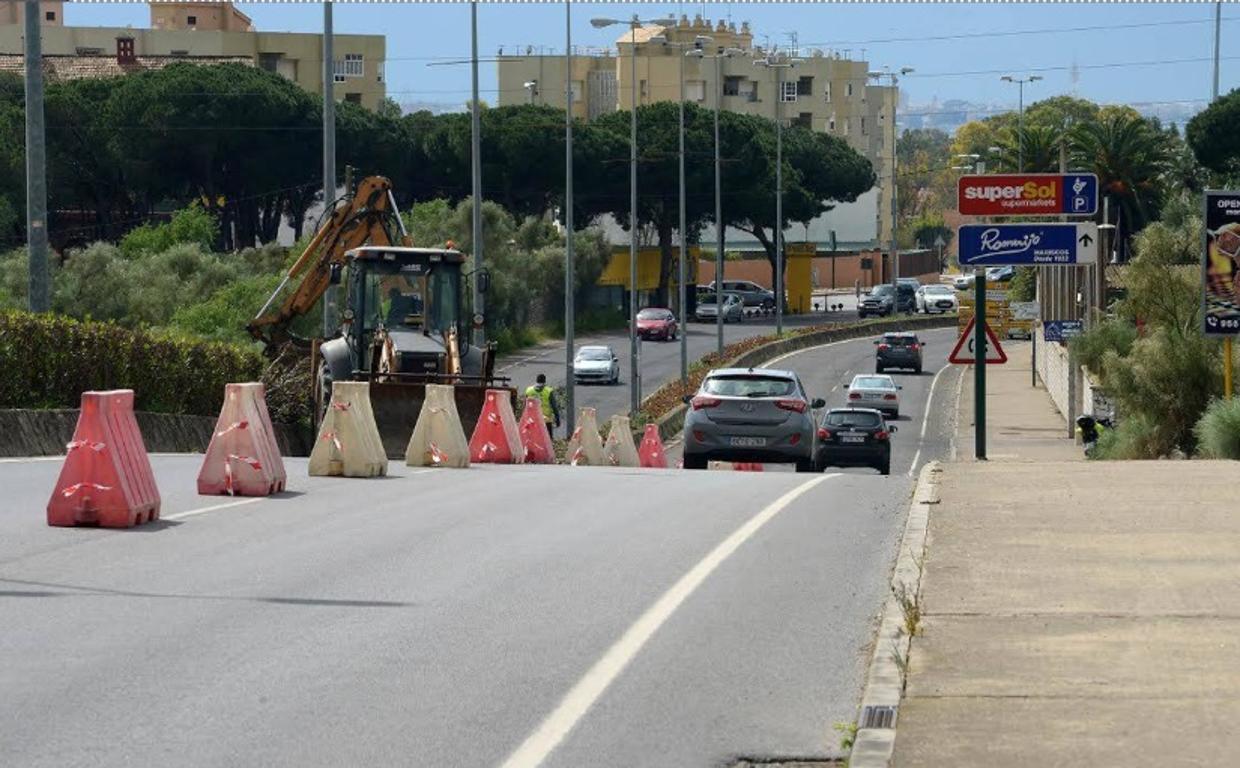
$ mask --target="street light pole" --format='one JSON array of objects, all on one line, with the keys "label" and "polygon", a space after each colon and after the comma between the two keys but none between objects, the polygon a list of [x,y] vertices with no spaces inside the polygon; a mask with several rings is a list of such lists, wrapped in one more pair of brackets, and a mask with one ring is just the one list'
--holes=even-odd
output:
[{"label": "street light pole", "polygon": [[566,147],[565,210],[565,304],[565,412],[566,434],[572,435],[575,429],[575,380],[573,367],[575,340],[574,316],[575,306],[573,195],[573,89],[571,19],[571,0],[565,1],[566,40],[565,56],[566,86],[566,116],[565,125]]},{"label": "street light pole", "polygon": [[636,31],[639,25],[635,15],[631,23],[631,81],[630,86],[631,98],[630,137],[630,271],[629,319],[630,363],[630,413],[635,416],[639,412],[641,386],[639,378],[640,374],[639,345],[636,329],[638,275],[637,262],[638,258],[637,237],[638,220],[637,215],[637,109],[638,105]]},{"label": "street light pole", "polygon": [[25,115],[27,210],[28,282],[28,307],[33,312],[50,312],[50,282],[48,260],[47,208],[43,77],[41,44],[40,5],[36,0],[25,0]]},{"label": "street light pole", "polygon": [[685,139],[685,79],[684,64],[687,52],[678,52],[679,66],[679,234],[680,244],[678,270],[678,300],[680,319],[678,330],[680,346],[680,370],[682,384],[687,384],[688,375],[687,325],[688,321],[686,310],[687,296],[686,286],[687,272],[687,258],[686,237],[687,233],[686,196]]},{"label": "street light pole", "polygon": [[869,77],[877,79],[888,78],[892,92],[890,166],[891,208],[890,255],[892,271],[892,284],[897,306],[899,294],[898,285],[899,274],[898,229],[897,145],[898,141],[897,119],[898,103],[898,77],[914,72],[913,68],[903,67],[897,73],[885,71],[869,73]]},{"label": "street light pole", "polygon": [[723,282],[725,235],[726,228],[722,216],[721,191],[721,152],[719,123],[721,103],[723,92],[721,56],[716,54],[716,89],[713,120],[714,144],[715,218],[717,241],[715,281],[716,309],[717,353],[722,358],[724,347],[723,308]]},{"label": "street light pole", "polygon": [[480,135],[479,66],[478,56],[477,1],[471,0],[471,71],[472,89],[471,130],[471,185],[472,207],[472,295],[474,318],[473,344],[481,348],[485,346],[485,326],[484,298],[481,288],[481,273],[483,265],[482,203]]},{"label": "street light pole", "polygon": [[1003,81],[1018,84],[1018,173],[1023,173],[1023,141],[1024,137],[1023,122],[1023,88],[1026,83],[1032,83],[1043,79],[1041,76],[1033,75],[1022,78],[1018,77],[1006,75],[1000,78]]},{"label": "street light pole", "polygon": [[782,178],[782,118],[783,84],[782,70],[794,66],[795,60],[781,60],[777,53],[771,51],[764,60],[755,61],[756,65],[767,67],[775,71],[776,174],[776,210],[774,231],[775,243],[775,265],[774,286],[777,336],[783,333],[784,285],[784,260],[782,206],[783,191]]}]

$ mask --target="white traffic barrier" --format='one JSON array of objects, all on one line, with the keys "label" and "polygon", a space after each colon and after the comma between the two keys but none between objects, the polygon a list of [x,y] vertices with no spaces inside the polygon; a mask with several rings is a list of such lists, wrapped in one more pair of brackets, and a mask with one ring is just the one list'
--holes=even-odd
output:
[{"label": "white traffic barrier", "polygon": [[456,406],[453,386],[428,384],[424,401],[406,451],[406,465],[413,466],[466,468],[470,465],[469,447]]},{"label": "white traffic barrier", "polygon": [[598,429],[596,409],[588,407],[581,407],[576,428],[569,440],[567,446],[566,459],[571,466],[601,466],[605,464],[602,442]]},{"label": "white traffic barrier", "polygon": [[373,477],[386,475],[388,462],[377,427],[369,396],[369,384],[365,382],[338,382],[333,382],[332,396],[309,459],[308,469],[311,476]]},{"label": "white traffic barrier", "polygon": [[627,416],[613,415],[610,421],[609,433],[603,449],[605,463],[612,466],[633,467],[641,466],[636,446],[633,440],[631,429],[631,421]]}]

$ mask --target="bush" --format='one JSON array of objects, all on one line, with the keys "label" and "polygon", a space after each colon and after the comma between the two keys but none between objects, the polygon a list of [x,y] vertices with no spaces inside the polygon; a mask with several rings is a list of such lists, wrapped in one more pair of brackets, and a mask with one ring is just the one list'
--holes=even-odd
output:
[{"label": "bush", "polygon": [[1159,436],[1159,424],[1144,413],[1131,416],[1127,416],[1115,428],[1104,431],[1100,434],[1097,444],[1090,454],[1090,458],[1102,460],[1137,460],[1158,459],[1168,454],[1163,441]]},{"label": "bush", "polygon": [[162,334],[124,329],[112,323],[80,322],[62,316],[0,311],[0,408],[76,408],[82,391],[127,388],[135,390],[136,407],[141,410],[214,416],[219,412],[225,383],[258,380],[264,369],[263,357],[251,350],[217,343],[186,340]]},{"label": "bush", "polygon": [[1095,325],[1088,331],[1070,340],[1071,349],[1077,357],[1078,362],[1096,374],[1102,373],[1103,361],[1107,352],[1113,352],[1122,358],[1127,356],[1137,338],[1136,328],[1130,323],[1117,319],[1109,319]]},{"label": "bush", "polygon": [[266,300],[280,283],[281,276],[276,274],[241,279],[217,291],[208,300],[179,309],[171,318],[170,325],[177,330],[211,340],[236,343],[246,343],[253,340],[246,330],[246,326],[255,316]]},{"label": "bush", "polygon": [[1194,433],[1198,442],[1198,455],[1205,458],[1240,460],[1240,399],[1220,399],[1212,402],[1207,408],[1204,414],[1194,427]]},{"label": "bush", "polygon": [[209,253],[214,246],[219,234],[218,224],[211,214],[195,203],[174,213],[170,221],[165,223],[141,225],[127,233],[120,242],[120,248],[125,257],[132,259],[144,254],[158,253],[178,244],[196,244]]}]

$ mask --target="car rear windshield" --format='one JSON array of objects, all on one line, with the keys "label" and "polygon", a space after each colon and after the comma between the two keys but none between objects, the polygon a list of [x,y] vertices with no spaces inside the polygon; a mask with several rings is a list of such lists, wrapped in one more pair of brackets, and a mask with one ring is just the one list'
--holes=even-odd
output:
[{"label": "car rear windshield", "polygon": [[889,378],[873,376],[867,377],[859,377],[854,380],[853,385],[854,387],[866,389],[889,389],[893,388],[893,382]]},{"label": "car rear windshield", "polygon": [[637,316],[638,320],[660,320],[671,319],[671,312],[667,310],[647,309],[639,312]]},{"label": "car rear windshield", "polygon": [[836,411],[828,413],[824,421],[825,425],[829,427],[853,427],[870,428],[879,426],[881,422],[879,414],[853,411]]},{"label": "car rear windshield", "polygon": [[790,379],[779,377],[747,375],[737,375],[733,376],[717,376],[709,378],[703,383],[703,391],[707,394],[740,397],[778,397],[794,394],[796,390],[795,383]]},{"label": "car rear windshield", "polygon": [[882,342],[891,346],[910,346],[917,343],[917,339],[913,337],[901,336],[884,336]]}]

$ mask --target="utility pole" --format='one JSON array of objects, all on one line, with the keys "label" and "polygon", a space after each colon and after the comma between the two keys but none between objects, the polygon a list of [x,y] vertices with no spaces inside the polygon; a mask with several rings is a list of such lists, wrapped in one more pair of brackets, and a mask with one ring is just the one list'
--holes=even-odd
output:
[{"label": "utility pole", "polygon": [[28,285],[28,307],[33,312],[50,312],[50,279],[48,259],[47,204],[43,81],[41,43],[40,10],[38,0],[25,0],[25,129],[26,151],[27,239],[29,274]]},{"label": "utility pole", "polygon": [[573,121],[571,9],[571,0],[565,1],[566,40],[565,56],[566,116],[565,124],[566,146],[565,217],[566,242],[565,247],[565,345],[566,351],[565,366],[565,412],[566,434],[572,435],[575,429],[575,405],[574,390],[575,380],[573,367],[575,342],[574,338],[575,286],[574,270],[573,177]]},{"label": "utility pole", "polygon": [[630,414],[636,416],[640,409],[640,370],[639,341],[636,331],[636,317],[638,310],[638,249],[637,245],[638,229],[637,204],[637,110],[638,106],[636,33],[639,23],[636,14],[630,24],[631,36],[631,82],[630,149],[630,262],[629,266],[630,282],[629,307],[630,364]]},{"label": "utility pole", "polygon": [[[1220,87],[1219,72],[1221,33],[1221,2],[1215,2],[1213,62],[1212,102],[1218,100]],[[1231,399],[1233,394],[1233,341],[1232,336],[1224,337],[1223,345],[1224,383],[1224,399]]]},{"label": "utility pole", "polygon": [[485,327],[484,297],[481,288],[483,260],[482,204],[480,141],[480,122],[479,75],[477,21],[477,1],[471,0],[471,68],[472,90],[471,127],[472,262],[473,278],[472,282],[473,320],[473,344],[480,348],[486,346]]},{"label": "utility pole", "polygon": [[685,88],[684,65],[688,52],[677,48],[679,61],[679,128],[678,132],[679,148],[678,158],[679,166],[679,236],[680,243],[678,267],[678,300],[680,320],[678,326],[680,350],[680,371],[682,384],[688,384],[688,362],[687,335],[688,319],[686,310],[687,302],[687,249],[686,240],[687,232],[685,146]]},{"label": "utility pole", "polygon": [[[323,61],[323,102],[322,106],[323,158],[323,177],[324,221],[330,219],[336,197],[335,121],[333,31],[332,1],[324,2]],[[329,285],[323,295],[323,338],[330,338],[336,330],[333,314],[336,298],[336,286]]]},{"label": "utility pole", "polygon": [[723,294],[725,234],[726,229],[722,216],[721,193],[721,152],[719,123],[721,103],[723,92],[721,56],[716,53],[716,89],[713,121],[714,145],[715,218],[717,242],[715,279],[717,348],[718,355],[722,358],[724,347],[723,312]]},{"label": "utility pole", "polygon": [[784,288],[784,248],[782,215],[783,211],[782,156],[782,136],[783,70],[794,66],[796,60],[792,59],[782,60],[778,53],[772,52],[763,60],[756,61],[755,64],[775,70],[776,174],[776,210],[774,226],[775,263],[773,292],[775,296],[776,324],[777,336],[783,333]]}]

